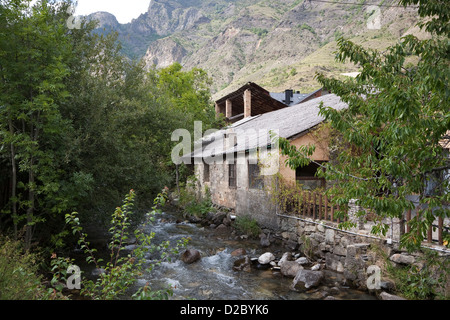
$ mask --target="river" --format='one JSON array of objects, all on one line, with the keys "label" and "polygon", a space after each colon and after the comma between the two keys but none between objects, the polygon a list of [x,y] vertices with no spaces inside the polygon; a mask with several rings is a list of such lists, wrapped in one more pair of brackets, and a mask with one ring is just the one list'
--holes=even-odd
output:
[{"label": "river", "polygon": [[353,300],[372,300],[377,299],[372,295],[349,288],[342,284],[342,276],[338,273],[325,270],[325,279],[319,287],[308,290],[291,290],[292,279],[284,276],[278,271],[270,268],[259,269],[253,264],[250,272],[233,270],[233,264],[239,257],[231,254],[235,249],[243,248],[250,258],[255,258],[268,251],[273,252],[277,258],[280,258],[285,250],[282,246],[264,248],[260,246],[259,241],[247,239],[243,240],[215,234],[211,228],[179,220],[179,213],[167,211],[157,215],[155,223],[147,228],[155,233],[154,243],[169,240],[174,243],[179,239],[188,237],[191,239],[187,247],[200,251],[202,258],[198,261],[188,265],[179,259],[169,262],[165,262],[158,266],[149,274],[144,274],[137,282],[136,289],[147,284],[154,290],[170,286],[174,287],[172,299],[222,300],[318,300],[326,297],[338,299]]}]

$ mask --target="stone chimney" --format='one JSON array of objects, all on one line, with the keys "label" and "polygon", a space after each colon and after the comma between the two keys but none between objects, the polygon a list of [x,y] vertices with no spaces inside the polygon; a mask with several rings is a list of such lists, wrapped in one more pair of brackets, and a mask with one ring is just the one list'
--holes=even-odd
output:
[{"label": "stone chimney", "polygon": [[244,93],[244,118],[250,117],[251,115],[251,91],[250,89],[246,89]]},{"label": "stone chimney", "polygon": [[294,102],[290,99],[293,97],[293,90],[289,89],[285,91],[285,99],[284,101],[286,105],[290,105],[291,102]]}]

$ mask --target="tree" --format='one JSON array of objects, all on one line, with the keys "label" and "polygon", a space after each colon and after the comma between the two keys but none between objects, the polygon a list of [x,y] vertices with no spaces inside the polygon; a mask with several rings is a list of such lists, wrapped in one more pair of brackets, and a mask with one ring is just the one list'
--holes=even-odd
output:
[{"label": "tree", "polygon": [[[328,78],[322,74],[317,75],[318,81],[348,104],[348,109],[339,112],[327,106],[322,106],[320,112],[330,124],[339,139],[341,149],[336,159],[326,165],[319,175],[331,181],[339,181],[328,190],[338,204],[345,204],[352,199],[358,199],[358,204],[375,212],[379,222],[372,230],[375,234],[386,233],[388,226],[380,221],[384,218],[403,218],[405,211],[416,208],[410,196],[416,195],[418,200],[417,214],[410,223],[411,230],[402,236],[400,243],[410,249],[418,248],[436,217],[449,217],[449,181],[443,178],[443,173],[450,168],[448,152],[439,144],[450,128],[450,108],[448,80],[449,68],[449,1],[401,0],[402,5],[419,4],[419,16],[425,19],[419,25],[431,34],[431,39],[421,40],[412,35],[405,36],[396,44],[384,52],[365,48],[342,38],[338,40],[337,60],[343,62],[347,59],[361,67],[361,73],[356,78],[342,81]],[[310,162],[306,150],[295,150],[283,143],[283,153],[291,156],[291,164],[304,165]],[[341,227],[350,227],[351,223],[342,223]],[[359,216],[366,216],[366,211],[360,211]]]},{"label": "tree", "polygon": [[59,102],[69,97],[63,81],[69,72],[64,60],[70,50],[64,26],[65,21],[55,14],[57,8],[49,5],[44,0],[31,7],[29,1],[10,0],[1,2],[1,49],[2,57],[0,65],[0,109],[2,145],[8,145],[12,184],[11,211],[16,233],[18,224],[25,224],[25,245],[29,249],[36,224],[45,220],[44,212],[51,214],[64,210],[64,202],[54,201],[63,181],[67,178],[60,165],[65,151],[64,140],[70,130],[70,124],[62,117],[59,107]]},{"label": "tree", "polygon": [[97,22],[85,19],[75,29],[67,26],[69,1],[39,1],[31,7],[31,0],[0,0],[0,204],[2,228],[11,225],[16,238],[21,229],[25,227],[25,240],[28,248],[33,240],[52,239],[59,245],[64,234],[64,213],[76,211],[83,215],[83,221],[104,221],[107,217],[104,213],[109,212],[128,190],[133,189],[141,196],[139,205],[149,205],[154,195],[174,180],[171,158],[171,133],[176,129],[192,126],[194,119],[204,121],[206,129],[215,120],[209,92],[209,79],[203,70],[182,71],[179,64],[166,69],[145,71],[141,62],[128,60],[122,55],[117,33],[102,35],[95,32]]}]

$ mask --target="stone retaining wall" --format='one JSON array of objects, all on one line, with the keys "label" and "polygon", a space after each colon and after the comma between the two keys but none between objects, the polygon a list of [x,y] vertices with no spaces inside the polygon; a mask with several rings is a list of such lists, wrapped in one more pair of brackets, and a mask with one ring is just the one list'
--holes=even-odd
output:
[{"label": "stone retaining wall", "polygon": [[[347,285],[363,290],[377,290],[392,291],[395,287],[393,281],[387,278],[382,271],[384,267],[386,256],[395,264],[402,265],[418,264],[419,253],[410,254],[400,250],[397,243],[389,244],[383,239],[376,238],[362,231],[350,232],[339,230],[336,223],[331,222],[278,215],[278,221],[279,231],[287,247],[294,251],[298,250],[310,258],[324,264],[326,269],[335,271],[343,274]],[[373,272],[374,268],[380,271],[378,280]],[[380,250],[384,251],[384,256],[380,254]]]}]

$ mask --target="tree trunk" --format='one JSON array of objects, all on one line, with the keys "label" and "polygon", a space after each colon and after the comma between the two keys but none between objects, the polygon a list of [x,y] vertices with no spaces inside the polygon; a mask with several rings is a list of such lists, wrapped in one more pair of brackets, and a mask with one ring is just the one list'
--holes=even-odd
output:
[{"label": "tree trunk", "polygon": [[[12,208],[12,215],[14,227],[14,238],[16,241],[18,237],[17,222],[17,197],[16,199],[17,193],[17,169],[15,159],[15,147],[13,143],[10,144],[11,158],[11,163],[12,171],[11,169],[12,178],[11,176],[12,182],[11,190]],[[11,118],[9,120],[9,129],[11,136],[14,136],[14,131]]]},{"label": "tree trunk", "polygon": [[26,222],[27,220],[25,235],[25,247],[28,251],[31,247],[32,234],[33,226],[34,206],[35,200],[34,185],[35,181],[33,169],[33,163],[34,161],[32,156],[30,163],[29,176],[29,192],[28,197],[29,205],[26,212]]}]

